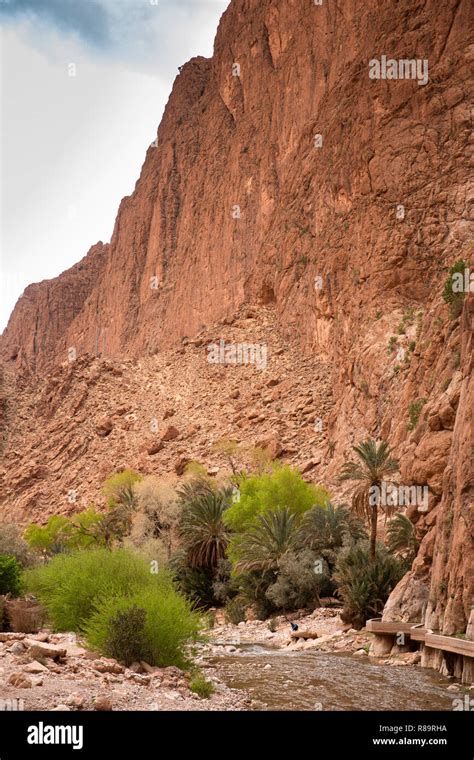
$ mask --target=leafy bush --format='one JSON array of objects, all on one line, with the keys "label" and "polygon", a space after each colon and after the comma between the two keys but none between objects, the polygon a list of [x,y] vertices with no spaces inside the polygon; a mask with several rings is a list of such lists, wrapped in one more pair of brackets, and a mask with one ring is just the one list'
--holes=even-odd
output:
[{"label": "leafy bush", "polygon": [[30,547],[51,555],[62,552],[66,547],[71,531],[71,524],[69,519],[62,515],[53,515],[48,519],[47,524],[43,526],[33,523],[28,526],[24,534],[24,538]]},{"label": "leafy bush", "polygon": [[131,469],[126,469],[120,472],[112,474],[104,483],[103,492],[108,501],[108,505],[112,507],[120,505],[130,510],[134,509],[136,505],[136,496],[134,486],[141,481],[143,476]]},{"label": "leafy bush", "polygon": [[117,611],[115,615],[111,615],[108,619],[108,624],[106,638],[104,642],[104,651],[112,657],[122,662],[128,666],[134,662],[142,660],[147,661],[149,656],[144,630],[146,618],[146,611],[141,607],[133,605],[125,609]]},{"label": "leafy bush", "polygon": [[173,556],[169,566],[174,576],[177,585],[180,591],[189,599],[194,602],[197,606],[207,608],[215,606],[217,601],[214,592],[214,572],[208,568],[194,567],[190,566],[185,552],[179,552]]},{"label": "leafy bush", "polygon": [[235,597],[227,602],[224,609],[224,614],[226,622],[231,623],[237,625],[241,622],[245,621],[246,617],[246,607],[244,602],[240,597]]},{"label": "leafy bush", "polygon": [[284,556],[280,563],[277,579],[266,591],[267,598],[279,609],[289,611],[309,606],[319,606],[319,594],[328,580],[328,569],[327,564],[323,563],[322,572],[319,572],[319,567],[315,565],[315,555],[309,550],[305,550],[298,554],[290,553]]},{"label": "leafy bush", "polygon": [[62,515],[55,515],[49,518],[45,526],[30,524],[25,532],[25,538],[32,549],[36,549],[49,556],[62,552],[82,548],[89,548],[95,546],[105,546],[109,547],[117,540],[121,539],[130,530],[131,513],[129,509],[119,504],[110,506],[107,511],[103,513],[98,512],[93,505],[83,512],[75,514],[69,518]]},{"label": "leafy bush", "polygon": [[301,545],[311,549],[317,557],[326,561],[331,573],[334,568],[338,553],[343,546],[349,543],[355,543],[366,538],[366,531],[363,523],[357,516],[344,506],[335,507],[330,501],[325,507],[315,507],[307,512],[304,516],[301,525],[299,538]]},{"label": "leafy bush", "polygon": [[206,679],[203,675],[197,675],[190,681],[190,690],[194,693],[198,694],[202,698],[208,698],[214,693],[215,689],[214,684],[210,681]]},{"label": "leafy bush", "polygon": [[70,519],[70,526],[67,531],[66,546],[67,549],[87,548],[96,545],[107,545],[107,540],[106,536],[107,514],[99,513],[93,505],[84,511],[74,514]]},{"label": "leafy bush", "polygon": [[445,282],[442,295],[444,300],[448,305],[451,319],[455,319],[462,313],[463,301],[466,294],[463,281],[465,270],[470,268],[464,260],[457,260],[450,269],[448,276]]},{"label": "leafy bush", "polygon": [[128,597],[106,597],[96,601],[93,612],[84,626],[85,635],[90,646],[109,656],[118,657],[126,663],[136,660],[144,660],[150,664],[162,667],[172,665],[183,667],[189,664],[187,646],[198,639],[201,625],[200,615],[193,610],[190,603],[176,591],[169,576],[163,575],[159,583],[142,588]]},{"label": "leafy bush", "polygon": [[342,618],[356,627],[362,627],[367,619],[380,615],[391,591],[403,575],[402,564],[381,545],[377,545],[375,560],[370,561],[370,550],[366,544],[357,544],[342,550],[337,561],[335,579],[338,585],[338,596],[343,600],[344,606]]},{"label": "leafy bush", "polygon": [[20,593],[21,585],[20,579],[21,577],[21,568],[14,556],[0,555],[0,595],[11,594],[12,596],[16,596]]},{"label": "leafy bush", "polygon": [[46,609],[55,628],[60,631],[81,630],[93,611],[95,605],[100,598],[117,595],[130,596],[138,589],[160,584],[161,574],[151,574],[149,563],[142,557],[133,552],[123,549],[111,551],[104,548],[95,548],[55,556],[47,564],[26,570],[24,576],[27,589],[36,595]]},{"label": "leafy bush", "polygon": [[232,504],[224,516],[224,522],[234,531],[241,532],[249,528],[259,516],[271,510],[276,511],[287,508],[291,514],[301,515],[315,505],[324,505],[329,499],[329,495],[324,488],[312,485],[304,481],[299,471],[288,466],[275,465],[272,471],[241,479],[239,483],[240,499]]},{"label": "leafy bush", "polygon": [[412,432],[417,427],[421,411],[426,402],[426,398],[421,398],[416,401],[411,403],[410,404],[408,410],[409,421],[407,424],[407,429]]}]

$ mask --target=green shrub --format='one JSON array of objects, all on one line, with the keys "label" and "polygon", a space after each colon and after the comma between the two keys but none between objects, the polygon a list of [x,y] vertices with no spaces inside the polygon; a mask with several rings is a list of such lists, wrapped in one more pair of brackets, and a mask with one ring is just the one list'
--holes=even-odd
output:
[{"label": "green shrub", "polygon": [[268,624],[268,630],[273,633],[275,633],[276,632],[278,623],[277,624],[277,619],[278,618],[274,617],[272,618],[271,618]]},{"label": "green shrub", "polygon": [[103,548],[96,548],[57,555],[46,564],[25,571],[24,576],[27,590],[35,594],[46,609],[55,628],[60,631],[80,631],[92,613],[94,606],[99,599],[116,595],[128,596],[140,588],[161,584],[161,574],[151,574],[149,564],[144,558],[129,550],[119,549],[113,551]]},{"label": "green shrub", "polygon": [[240,597],[235,597],[227,602],[224,609],[224,613],[226,622],[231,623],[237,625],[241,622],[245,621],[246,617],[246,607],[244,602]]},{"label": "green shrub", "polygon": [[133,605],[109,617],[107,633],[103,648],[106,653],[128,666],[134,662],[142,660],[147,661],[149,657],[144,629],[146,618],[146,611],[141,607]]},{"label": "green shrub", "polygon": [[33,523],[28,526],[24,533],[24,537],[28,545],[32,548],[51,555],[64,551],[71,533],[71,523],[69,519],[62,515],[53,515],[48,519],[47,524],[43,526]]},{"label": "green shrub", "polygon": [[412,432],[417,427],[421,411],[427,400],[426,398],[422,398],[414,402],[410,403],[408,411],[409,420],[407,424],[407,429]]},{"label": "green shrub", "polygon": [[143,476],[131,469],[126,469],[120,472],[114,473],[105,481],[103,489],[104,494],[108,501],[109,508],[120,505],[130,510],[134,509],[136,505],[136,495],[134,486],[142,480]]},{"label": "green shrub", "polygon": [[91,505],[87,510],[75,514],[69,518],[62,515],[54,515],[49,518],[46,525],[30,524],[25,532],[25,538],[31,548],[38,550],[49,556],[63,552],[81,548],[88,548],[96,546],[111,546],[114,541],[122,538],[130,529],[131,513],[129,509],[120,504],[110,506],[106,512],[100,513]]},{"label": "green shrub", "polygon": [[387,351],[389,354],[393,353],[395,347],[397,343],[397,337],[395,336],[391,336],[388,343]]},{"label": "green shrub", "polygon": [[213,683],[205,678],[203,675],[197,675],[190,681],[190,690],[194,693],[198,694],[202,698],[208,698],[215,692],[215,688]]},{"label": "green shrub", "polygon": [[442,295],[444,300],[448,305],[451,319],[455,319],[460,316],[463,306],[463,301],[466,294],[463,281],[465,270],[470,268],[464,260],[457,260],[451,268],[445,282]]},{"label": "green shrub", "polygon": [[267,590],[266,595],[276,608],[286,611],[290,611],[310,606],[320,606],[319,595],[328,580],[328,568],[326,563],[322,560],[320,569],[316,562],[316,556],[309,550],[303,550],[300,554],[289,553],[282,558],[276,580]]},{"label": "green shrub", "polygon": [[381,545],[377,546],[375,561],[370,561],[369,547],[365,544],[357,544],[341,551],[336,566],[335,579],[338,586],[337,594],[342,600],[344,604],[342,619],[356,627],[361,628],[367,619],[381,614],[386,601],[390,593],[403,575],[402,564]]},{"label": "green shrub", "polygon": [[[189,656],[187,646],[198,639],[201,626],[201,615],[192,608],[190,602],[176,591],[169,576],[163,575],[158,584],[145,587],[128,597],[106,597],[97,601],[93,612],[84,626],[85,635],[90,646],[109,656],[125,658],[123,661],[143,660],[152,665],[163,667],[171,665],[183,667],[189,664]],[[136,630],[132,629],[135,621]],[[121,628],[122,622],[126,628]]]},{"label": "green shrub", "polygon": [[224,521],[233,531],[242,532],[254,524],[259,515],[272,510],[288,509],[291,514],[301,515],[315,505],[324,505],[329,499],[329,495],[324,488],[307,483],[302,477],[299,471],[288,466],[275,465],[272,471],[242,479],[239,484],[240,500],[232,504],[224,514]]},{"label": "green shrub", "polygon": [[16,596],[20,593],[21,585],[20,579],[21,577],[21,568],[14,556],[0,555],[0,595],[11,594],[12,596]]},{"label": "green shrub", "polygon": [[187,551],[180,551],[175,554],[170,561],[169,566],[179,589],[186,597],[200,607],[207,608],[216,606],[219,600],[216,598],[214,590],[215,574],[213,568],[199,567],[194,567],[189,564],[188,559]]},{"label": "green shrub", "polygon": [[278,609],[268,597],[267,592],[268,588],[276,581],[277,575],[274,571],[250,571],[238,575],[235,580],[239,588],[239,596],[243,604],[246,608],[251,606],[256,618],[260,620],[264,620],[278,611]]}]

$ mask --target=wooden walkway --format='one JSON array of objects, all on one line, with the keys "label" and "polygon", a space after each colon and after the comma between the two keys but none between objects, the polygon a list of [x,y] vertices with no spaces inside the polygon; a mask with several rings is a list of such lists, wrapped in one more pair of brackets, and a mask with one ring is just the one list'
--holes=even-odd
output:
[{"label": "wooden walkway", "polygon": [[424,628],[421,623],[391,622],[386,622],[379,619],[369,619],[366,624],[366,629],[373,633],[381,635],[395,635],[402,632],[409,636],[410,639],[424,643],[428,647],[454,653],[460,655],[467,657],[474,657],[474,641],[456,637],[439,634]]}]

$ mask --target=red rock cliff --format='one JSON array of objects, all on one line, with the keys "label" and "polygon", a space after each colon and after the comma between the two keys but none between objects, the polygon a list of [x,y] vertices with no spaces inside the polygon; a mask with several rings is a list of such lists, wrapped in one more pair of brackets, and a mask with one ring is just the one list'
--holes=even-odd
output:
[{"label": "red rock cliff", "polygon": [[[450,322],[441,295],[447,265],[469,254],[469,188],[466,164],[469,142],[468,74],[473,57],[467,46],[469,0],[378,2],[374,0],[314,3],[297,0],[233,0],[219,24],[213,59],[195,58],[185,65],[176,80],[157,137],[157,146],[149,148],[134,194],[122,200],[110,245],[95,245],[85,260],[53,281],[29,287],[15,309],[0,343],[0,355],[12,366],[47,373],[75,346],[78,356],[102,353],[115,360],[157,353],[235,313],[243,303],[259,303],[274,309],[282,334],[299,344],[302,352],[328,362],[336,404],[325,420],[329,451],[320,474],[330,484],[351,444],[367,434],[383,435],[396,445],[405,478],[430,487],[430,506],[427,515],[412,515],[425,539],[417,562],[425,567],[418,608],[424,605],[431,562],[436,579],[445,571],[439,556],[449,548],[449,591],[457,601],[431,601],[428,613],[440,628],[463,627],[469,614],[465,561],[457,560],[472,529],[472,490],[467,489],[465,470],[469,447],[467,410],[472,399],[470,347],[457,322]],[[369,61],[384,55],[395,60],[413,58],[429,62],[429,81],[369,79]],[[407,433],[409,404],[422,398],[425,404],[416,430]],[[452,512],[455,529],[448,532],[447,513]]]}]

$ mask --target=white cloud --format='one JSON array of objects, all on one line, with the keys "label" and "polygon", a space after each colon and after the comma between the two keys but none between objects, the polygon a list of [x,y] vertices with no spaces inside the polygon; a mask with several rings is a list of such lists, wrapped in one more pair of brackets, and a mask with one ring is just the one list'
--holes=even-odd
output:
[{"label": "white cloud", "polygon": [[[4,326],[17,299],[28,284],[55,276],[80,259],[97,240],[109,241],[120,199],[132,192],[149,144],[154,138],[178,66],[194,54],[210,55],[219,17],[228,2],[211,0],[201,8],[199,24],[183,3],[167,6],[166,28],[157,29],[158,18],[144,31],[137,22],[130,21],[130,31],[121,47],[117,29],[124,27],[111,24],[112,47],[110,51],[94,49],[76,34],[67,34],[55,25],[45,25],[32,36],[32,21],[25,18],[11,19],[2,36],[2,104],[1,184],[0,331]],[[146,59],[145,51],[152,46],[156,34],[154,58],[156,65]],[[77,64],[77,76],[68,76],[69,63]],[[142,0],[134,0],[136,14],[140,19]],[[132,0],[120,0],[117,5],[130,5]]]}]

